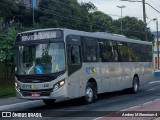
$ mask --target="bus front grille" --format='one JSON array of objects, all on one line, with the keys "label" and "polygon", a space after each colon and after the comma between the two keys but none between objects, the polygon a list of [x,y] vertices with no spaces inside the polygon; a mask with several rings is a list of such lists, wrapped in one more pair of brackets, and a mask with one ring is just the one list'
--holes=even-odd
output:
[{"label": "bus front grille", "polygon": [[38,83],[49,82],[55,79],[56,78],[52,79],[47,79],[42,77],[40,78],[35,78],[37,79],[33,78],[20,78],[19,81],[23,83]]},{"label": "bus front grille", "polygon": [[32,96],[33,93],[36,93],[40,95],[41,96],[50,96],[50,94],[53,90],[53,89],[39,90],[23,90],[21,89],[20,91],[24,97],[28,96]]}]

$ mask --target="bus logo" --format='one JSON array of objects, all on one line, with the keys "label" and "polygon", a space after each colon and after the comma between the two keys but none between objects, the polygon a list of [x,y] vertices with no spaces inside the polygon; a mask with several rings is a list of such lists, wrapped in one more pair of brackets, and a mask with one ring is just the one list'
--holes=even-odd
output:
[{"label": "bus logo", "polygon": [[86,71],[88,74],[92,74],[97,72],[97,71],[96,67],[86,67]]},{"label": "bus logo", "polygon": [[2,112],[2,117],[11,117],[11,112]]}]

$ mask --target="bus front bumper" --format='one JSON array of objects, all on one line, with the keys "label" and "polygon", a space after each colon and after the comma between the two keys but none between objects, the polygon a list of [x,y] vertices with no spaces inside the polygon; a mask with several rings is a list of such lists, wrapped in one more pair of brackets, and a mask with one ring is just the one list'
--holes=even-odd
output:
[{"label": "bus front bumper", "polygon": [[22,99],[38,99],[36,100],[40,99],[38,100],[45,99],[63,99],[67,98],[66,88],[67,87],[63,86],[58,89],[54,91],[53,90],[53,89],[35,90],[37,91],[27,90],[20,90],[16,88],[16,97]]}]

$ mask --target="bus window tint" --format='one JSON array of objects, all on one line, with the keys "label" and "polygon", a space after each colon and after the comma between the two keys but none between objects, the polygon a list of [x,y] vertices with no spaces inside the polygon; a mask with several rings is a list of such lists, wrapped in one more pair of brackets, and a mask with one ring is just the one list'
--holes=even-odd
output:
[{"label": "bus window tint", "polygon": [[146,45],[146,53],[147,57],[146,62],[152,62],[152,46]]},{"label": "bus window tint", "polygon": [[141,55],[142,58],[141,58],[143,62],[151,62],[152,60],[152,53],[151,55],[152,50],[151,46],[146,45],[142,45],[141,49],[142,47],[141,52],[142,57]]},{"label": "bus window tint", "polygon": [[100,57],[102,62],[108,62],[112,61],[113,55],[113,49],[110,43],[110,41],[104,40],[100,40],[99,43],[99,50],[100,48],[99,53]]},{"label": "bus window tint", "polygon": [[128,49],[128,55],[129,59],[128,57],[129,62],[136,62],[137,61],[138,63],[138,51],[137,53],[138,49],[137,50],[138,45],[137,47],[135,43],[128,43],[127,47],[128,47],[127,51]]},{"label": "bus window tint", "polygon": [[121,62],[128,62],[129,60],[129,54],[130,50],[127,44],[128,43],[122,42],[118,42],[119,51],[121,52],[119,52],[121,57]]},{"label": "bus window tint", "polygon": [[111,41],[111,43],[113,47],[113,53],[112,62],[118,62],[119,61],[120,63],[121,59],[121,56],[119,50],[118,45],[116,41]]},{"label": "bus window tint", "polygon": [[102,62],[151,62],[152,60],[152,46],[148,45],[144,45],[135,43],[131,43],[115,41],[109,40],[99,40],[99,54]]},{"label": "bus window tint", "polygon": [[69,48],[69,58],[70,64],[80,64],[81,63],[80,60],[80,47],[77,45],[70,45]]},{"label": "bus window tint", "polygon": [[128,43],[129,51],[129,61],[132,62],[151,62],[152,60],[152,47],[148,45],[144,45],[135,43]]},{"label": "bus window tint", "polygon": [[99,60],[97,59],[98,53],[97,55],[98,49],[98,41],[94,38],[83,37],[82,41],[83,39],[83,60],[86,62],[96,62]]}]

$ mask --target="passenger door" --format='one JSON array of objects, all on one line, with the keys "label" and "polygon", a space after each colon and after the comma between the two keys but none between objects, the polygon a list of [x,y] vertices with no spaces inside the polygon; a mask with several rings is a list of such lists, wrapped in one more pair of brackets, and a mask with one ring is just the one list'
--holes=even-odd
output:
[{"label": "passenger door", "polygon": [[72,98],[79,97],[80,89],[80,83],[81,79],[82,79],[80,75],[81,75],[81,70],[80,70],[82,66],[81,53],[81,49],[80,45],[81,43],[80,36],[70,35],[68,36],[67,37],[67,56],[68,72],[68,93],[70,98]]}]

